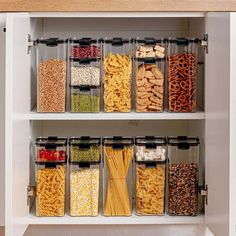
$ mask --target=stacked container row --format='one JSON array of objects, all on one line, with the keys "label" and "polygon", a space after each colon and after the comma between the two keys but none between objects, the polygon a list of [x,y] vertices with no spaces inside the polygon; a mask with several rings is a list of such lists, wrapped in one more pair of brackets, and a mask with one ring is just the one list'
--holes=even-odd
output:
[{"label": "stacked container row", "polygon": [[[165,137],[145,136],[140,136],[135,138],[115,136],[102,138],[102,146],[100,137],[92,137],[82,136],[69,138],[69,203],[71,216],[97,216],[99,213],[99,207],[100,197],[102,194],[103,210],[103,216],[128,216],[132,215],[132,194],[135,194],[136,214],[141,216],[148,215],[163,215],[165,212],[165,201],[167,201],[167,211],[169,215],[190,216],[198,215],[199,146],[199,139],[196,137],[169,137],[167,142]],[[66,190],[67,138],[61,137],[38,137],[36,141],[36,216],[64,216],[66,203]],[[102,178],[103,192],[100,188]],[[101,163],[101,152],[103,157]]]},{"label": "stacked container row", "polygon": [[[161,40],[152,38],[136,39],[135,40],[119,38],[107,39],[94,39],[88,38],[63,40],[55,38],[37,40],[36,45],[38,72],[37,112],[66,112],[66,78],[68,73],[70,78],[69,82],[70,90],[70,112],[98,112],[103,109],[105,112],[131,112],[132,106],[132,79],[134,74],[135,106],[135,112],[164,112],[165,88],[166,76],[168,79],[168,112],[196,112],[196,104],[197,60],[198,39],[187,39],[183,38],[173,39],[163,39]],[[69,55],[66,54],[69,44]],[[101,100],[103,100],[103,108],[101,106]],[[69,63],[67,68],[67,56]]]}]

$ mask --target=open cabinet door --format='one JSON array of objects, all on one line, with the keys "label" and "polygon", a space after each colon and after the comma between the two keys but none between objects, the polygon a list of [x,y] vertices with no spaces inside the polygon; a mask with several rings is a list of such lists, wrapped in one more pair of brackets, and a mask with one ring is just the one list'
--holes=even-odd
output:
[{"label": "open cabinet door", "polygon": [[206,177],[205,179],[208,186],[208,203],[205,209],[205,221],[207,226],[215,236],[234,236],[229,234],[229,171],[230,155],[229,151],[230,135],[230,56],[230,13],[208,13],[206,16],[206,33],[208,33],[208,54],[206,54],[205,78],[206,98],[205,97],[206,105],[206,159]]},{"label": "open cabinet door", "polygon": [[5,210],[4,195],[5,190],[4,179],[5,172],[4,163],[5,157],[4,148],[5,138],[4,134],[5,120],[5,40],[5,34],[6,14],[0,14],[0,66],[0,210],[0,226],[4,226],[4,214]]},{"label": "open cabinet door", "polygon": [[[29,182],[29,141],[30,135],[28,125],[29,120],[23,120],[17,117],[21,114],[26,114],[30,112],[30,56],[27,52],[28,48],[28,36],[30,29],[30,18],[28,13],[20,13],[10,14],[6,14],[6,96],[5,125],[5,139],[6,159],[5,166],[6,170],[5,191],[6,206],[5,219],[6,228],[4,229],[7,236],[22,236],[27,226],[23,224],[18,224],[18,219],[25,217],[30,213],[27,205],[27,186]],[[20,203],[22,204],[17,204],[16,198]]]}]

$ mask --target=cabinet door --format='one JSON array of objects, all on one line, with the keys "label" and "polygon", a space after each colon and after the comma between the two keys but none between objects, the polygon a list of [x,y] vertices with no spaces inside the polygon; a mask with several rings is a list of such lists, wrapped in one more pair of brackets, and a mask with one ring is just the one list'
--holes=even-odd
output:
[{"label": "cabinet door", "polygon": [[206,176],[206,184],[208,184],[208,204],[205,209],[205,218],[206,224],[215,236],[229,236],[229,173],[230,155],[229,151],[230,139],[230,60],[230,13],[208,13],[206,16],[206,33],[208,33],[209,42],[208,43],[208,54],[206,54],[205,79],[206,123],[205,140],[206,154],[205,158]]},{"label": "cabinet door", "polygon": [[30,137],[29,126],[29,120],[20,119],[20,115],[29,113],[30,109],[30,56],[27,52],[28,48],[28,35],[30,32],[30,19],[28,13],[20,13],[10,14],[6,14],[6,107],[5,111],[6,115],[5,125],[6,129],[5,137],[6,157],[6,162],[5,166],[6,170],[6,183],[5,187],[6,195],[6,216],[5,214],[6,235],[13,236],[23,235],[26,225],[18,225],[17,220],[21,217],[26,217],[29,213],[29,209],[27,205],[26,189],[29,182],[29,141]]},{"label": "cabinet door", "polygon": [[4,120],[5,122],[5,114],[4,110],[5,104],[5,33],[6,15],[4,14],[0,14],[0,66],[0,210],[0,226],[4,226],[4,211],[5,207],[4,200],[5,187],[4,182],[4,170],[5,170],[4,166],[5,162],[4,163],[5,158],[4,147],[5,140],[4,133],[5,125]]}]

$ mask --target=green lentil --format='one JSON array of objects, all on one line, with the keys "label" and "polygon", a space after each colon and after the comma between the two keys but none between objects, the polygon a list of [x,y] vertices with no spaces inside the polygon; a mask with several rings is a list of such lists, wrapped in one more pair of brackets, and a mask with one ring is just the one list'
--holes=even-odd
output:
[{"label": "green lentil", "polygon": [[91,145],[89,149],[78,148],[80,147],[78,146],[71,146],[70,149],[70,157],[71,161],[76,161],[74,162],[81,161],[99,161],[100,159],[100,146],[98,145]]},{"label": "green lentil", "polygon": [[80,94],[71,94],[71,111],[74,112],[99,112],[100,110],[100,98],[99,96]]}]

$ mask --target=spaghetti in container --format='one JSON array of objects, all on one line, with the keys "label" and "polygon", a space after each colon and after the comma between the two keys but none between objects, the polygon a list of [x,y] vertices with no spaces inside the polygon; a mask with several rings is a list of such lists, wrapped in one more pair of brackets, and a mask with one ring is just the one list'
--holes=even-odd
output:
[{"label": "spaghetti in container", "polygon": [[131,216],[132,212],[132,171],[133,149],[133,144],[134,142],[132,137],[122,137],[103,137],[103,164],[104,168],[103,173],[103,188],[104,192],[103,197],[103,216]]},{"label": "spaghetti in container", "polygon": [[199,39],[176,38],[178,39],[170,39],[169,41],[168,72],[168,108],[169,112],[195,112],[196,110],[197,81],[197,61],[198,43]]}]

